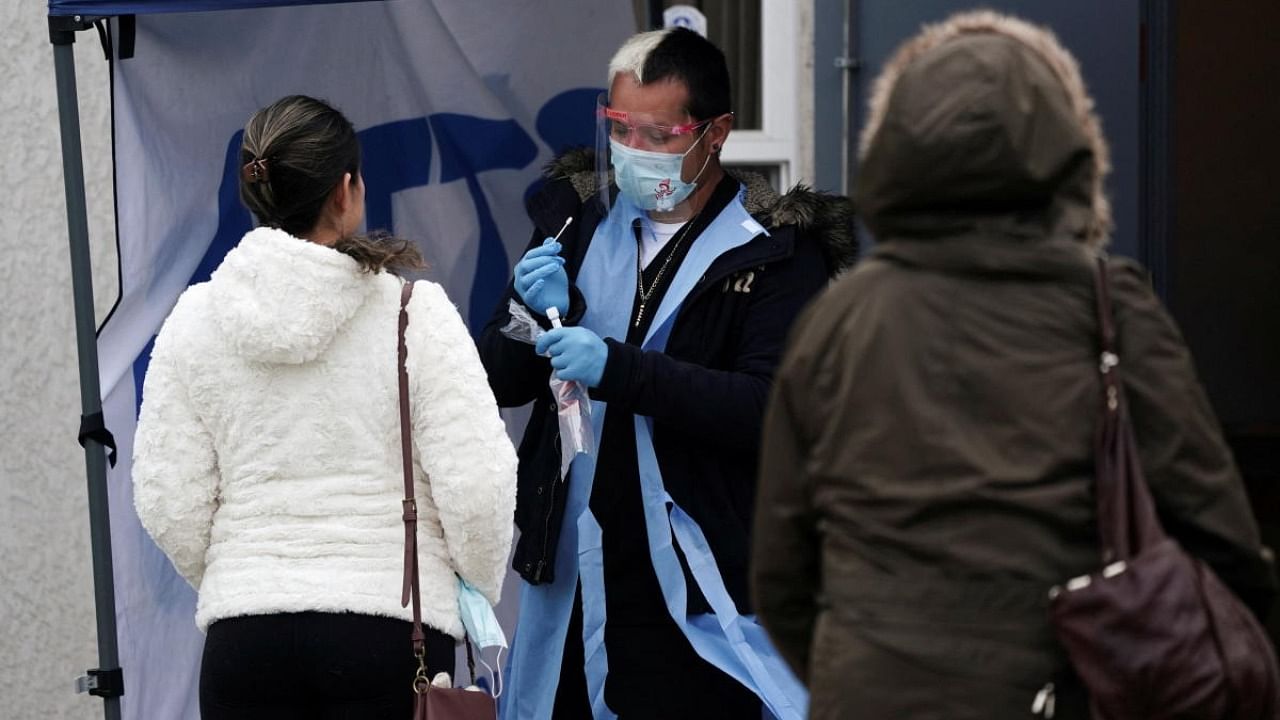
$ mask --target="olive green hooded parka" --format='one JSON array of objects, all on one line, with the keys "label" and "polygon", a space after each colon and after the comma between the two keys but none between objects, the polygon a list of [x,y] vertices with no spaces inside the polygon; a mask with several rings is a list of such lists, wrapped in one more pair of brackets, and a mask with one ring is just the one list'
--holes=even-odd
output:
[{"label": "olive green hooded parka", "polygon": [[[1026,718],[1045,683],[1056,683],[1056,719],[1087,717],[1087,699],[1052,634],[1047,615],[1047,589],[1100,566],[1093,492],[1093,438],[1101,395],[1092,267],[1111,225],[1102,182],[1108,170],[1107,149],[1075,61],[1047,31],[992,12],[963,14],[925,31],[898,50],[876,85],[862,147],[855,208],[879,241],[872,254],[819,298],[798,320],[777,376],[765,425],[752,571],[755,608],[778,647],[812,691],[812,718]],[[1255,608],[1267,607],[1276,581],[1239,477],[1180,334],[1134,263],[1113,259],[1111,270],[1125,388],[1146,474],[1167,530]]]}]

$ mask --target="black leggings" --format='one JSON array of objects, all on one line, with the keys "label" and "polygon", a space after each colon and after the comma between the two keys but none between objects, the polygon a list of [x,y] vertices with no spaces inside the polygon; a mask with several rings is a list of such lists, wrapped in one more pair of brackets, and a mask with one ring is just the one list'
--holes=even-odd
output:
[{"label": "black leggings", "polygon": [[[200,708],[202,720],[289,720],[293,719],[362,720],[373,718],[407,718],[412,714],[413,696],[411,685],[417,666],[411,650],[410,622],[361,614],[308,612],[239,617],[215,621],[208,629],[203,654],[200,681]],[[454,639],[440,632],[426,627],[426,660],[430,677],[442,671],[454,674]]]}]

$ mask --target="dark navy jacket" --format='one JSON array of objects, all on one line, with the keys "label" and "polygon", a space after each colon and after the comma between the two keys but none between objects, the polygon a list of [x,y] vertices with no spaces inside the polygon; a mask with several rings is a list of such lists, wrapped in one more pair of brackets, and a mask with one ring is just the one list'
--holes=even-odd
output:
[{"label": "dark navy jacket", "polygon": [[[605,434],[631,428],[616,418],[642,414],[653,419],[655,449],[667,491],[704,530],[728,590],[742,612],[749,612],[747,577],[760,429],[772,377],[794,317],[852,255],[851,214],[847,200],[799,189],[780,198],[758,182],[742,186],[746,206],[770,231],[717,258],[678,311],[664,354],[607,337],[609,355],[602,381],[591,395],[610,404]],[[517,298],[510,284],[478,343],[499,406],[514,407],[535,402],[519,451],[520,459],[516,519],[520,531],[513,566],[530,584],[549,582],[554,576],[555,549],[564,517],[567,488],[559,473],[560,454],[556,406],[549,389],[550,361],[535,354],[532,346],[507,339],[498,330],[508,322],[508,299]],[[585,310],[585,301],[573,285],[600,218],[599,204],[562,176],[531,197],[527,206],[535,227],[530,248],[556,233],[570,215],[575,220],[561,239],[571,286],[571,306],[565,324],[575,325]],[[599,456],[596,487],[607,477],[636,478],[634,441],[629,452]],[[643,517],[638,507],[625,534],[643,543]],[[704,602],[690,581],[690,612],[706,611]],[[619,278],[619,292],[635,293],[635,278]],[[777,223],[778,219],[807,219],[806,225]],[[622,531],[603,522],[606,535]]]}]

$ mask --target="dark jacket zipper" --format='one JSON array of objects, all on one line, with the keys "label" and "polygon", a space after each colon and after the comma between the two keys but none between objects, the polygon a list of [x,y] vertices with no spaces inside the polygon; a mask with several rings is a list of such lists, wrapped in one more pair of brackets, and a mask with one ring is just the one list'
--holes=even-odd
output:
[{"label": "dark jacket zipper", "polygon": [[[540,583],[546,564],[550,534],[550,524],[555,513],[555,504],[556,490],[563,478],[557,470],[556,478],[552,481],[548,501],[548,508],[545,516],[542,549],[534,573],[534,584]],[[558,432],[555,438],[555,458],[559,459],[561,455],[561,438]],[[562,524],[564,519],[562,516]]]}]

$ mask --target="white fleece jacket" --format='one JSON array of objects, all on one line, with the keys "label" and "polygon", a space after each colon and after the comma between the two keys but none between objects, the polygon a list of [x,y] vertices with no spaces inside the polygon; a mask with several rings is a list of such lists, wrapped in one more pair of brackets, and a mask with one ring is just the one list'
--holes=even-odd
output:
[{"label": "white fleece jacket", "polygon": [[[352,612],[409,619],[411,611],[400,606],[403,557],[402,495],[396,349],[400,280],[392,275],[363,273],[349,256],[273,229],[259,228],[248,233],[207,282],[191,287],[181,297],[156,340],[145,382],[133,460],[134,504],[144,526],[180,572],[199,592],[196,621],[201,630],[222,617],[300,611]],[[511,541],[517,462],[475,347],[457,311],[439,285],[422,281],[415,285],[407,334],[424,623],[460,638],[455,572],[497,603]]]}]

